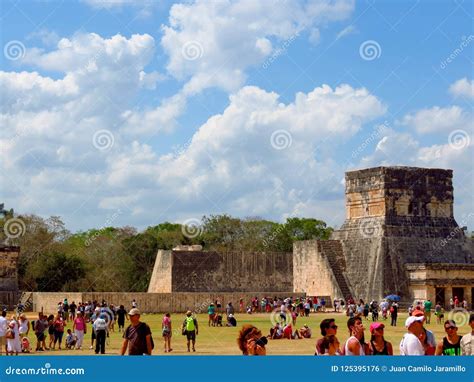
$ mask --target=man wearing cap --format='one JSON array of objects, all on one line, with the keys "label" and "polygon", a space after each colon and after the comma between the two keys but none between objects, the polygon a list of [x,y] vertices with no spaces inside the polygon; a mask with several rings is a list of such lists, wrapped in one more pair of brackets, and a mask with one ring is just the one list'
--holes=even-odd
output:
[{"label": "man wearing cap", "polygon": [[400,343],[400,355],[406,356],[413,355],[425,355],[425,350],[420,338],[424,334],[423,328],[423,324],[424,316],[409,316],[404,324],[408,331],[409,332],[405,334]]},{"label": "man wearing cap", "polygon": [[183,323],[183,334],[185,334],[187,338],[187,348],[189,353],[190,351],[190,343],[192,340],[192,347],[194,353],[195,351],[195,347],[196,337],[198,334],[198,324],[196,318],[192,317],[192,313],[191,311],[187,311],[185,319]]},{"label": "man wearing cap", "polygon": [[474,355],[474,313],[470,314],[469,322],[471,329],[471,333],[469,333],[463,336],[461,340],[461,351],[463,356],[467,356]]},{"label": "man wearing cap", "polygon": [[138,308],[133,308],[128,312],[131,324],[128,326],[123,335],[124,341],[121,350],[121,355],[124,355],[128,346],[128,355],[152,355],[153,344],[150,327],[145,323],[140,321],[140,312]]}]

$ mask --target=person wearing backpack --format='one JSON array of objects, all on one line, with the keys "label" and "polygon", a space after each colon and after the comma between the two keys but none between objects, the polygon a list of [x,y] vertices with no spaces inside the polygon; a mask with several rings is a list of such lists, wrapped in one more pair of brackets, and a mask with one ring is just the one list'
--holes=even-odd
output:
[{"label": "person wearing backpack", "polygon": [[187,339],[187,348],[189,353],[190,351],[190,343],[192,340],[192,349],[194,353],[196,351],[195,348],[196,337],[198,334],[198,323],[196,318],[192,316],[192,312],[191,311],[187,311],[186,316],[183,323],[182,332],[183,335],[186,335]]},{"label": "person wearing backpack", "polygon": [[124,341],[121,350],[121,355],[124,355],[128,347],[128,355],[151,355],[154,345],[150,328],[146,323],[140,321],[140,312],[137,308],[133,308],[128,312],[131,324],[128,326],[123,335]]}]

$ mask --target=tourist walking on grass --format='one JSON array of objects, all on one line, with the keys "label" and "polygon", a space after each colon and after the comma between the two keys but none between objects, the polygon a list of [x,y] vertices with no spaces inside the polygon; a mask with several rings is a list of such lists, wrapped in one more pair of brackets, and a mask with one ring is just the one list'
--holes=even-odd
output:
[{"label": "tourist walking on grass", "polygon": [[61,350],[62,341],[64,333],[64,328],[66,324],[64,320],[62,315],[58,312],[55,319],[53,324],[54,330],[54,339],[53,348],[51,349],[55,350],[56,343],[58,343],[58,349]]},{"label": "tourist walking on grass", "polygon": [[92,326],[95,333],[96,341],[95,354],[105,354],[105,350],[107,330],[108,326],[106,319],[106,314],[102,313],[95,320]]},{"label": "tourist walking on grass", "polygon": [[400,343],[400,355],[404,356],[419,355],[425,355],[425,349],[421,340],[420,339],[424,336],[423,323],[424,317],[420,316],[409,316],[405,322],[405,326],[408,332],[405,334]]},{"label": "tourist walking on grass", "polygon": [[197,319],[192,316],[192,312],[191,311],[187,311],[185,319],[184,319],[182,331],[185,336],[186,334],[187,342],[187,349],[189,353],[190,351],[190,344],[192,341],[192,348],[193,352],[197,351],[195,349],[196,337],[198,334],[198,324]]},{"label": "tourist walking on grass", "polygon": [[44,315],[40,312],[38,315],[38,320],[35,322],[34,329],[37,340],[36,351],[43,351],[48,350],[50,349],[46,347],[46,339],[45,332],[48,327],[49,327],[48,322],[45,315]]},{"label": "tourist walking on grass", "polygon": [[19,330],[19,324],[15,316],[12,316],[8,326],[6,337],[7,337],[7,352],[13,355],[14,352],[16,356],[21,350],[21,344]]},{"label": "tourist walking on grass", "polygon": [[24,337],[27,337],[29,333],[30,329],[30,323],[25,314],[23,312],[19,317],[19,323],[18,321],[19,326],[19,330],[20,340]]},{"label": "tourist walking on grass", "polygon": [[48,325],[48,329],[49,343],[48,348],[51,349],[53,348],[54,340],[54,315],[50,314],[47,318]]},{"label": "tourist walking on grass", "polygon": [[171,319],[170,317],[170,313],[166,313],[163,318],[162,323],[162,335],[164,339],[164,352],[170,352],[174,349],[171,348],[172,327]]},{"label": "tourist walking on grass", "polygon": [[426,324],[430,324],[431,316],[432,303],[430,299],[427,299],[424,303],[424,315],[426,320]]},{"label": "tourist walking on grass", "polygon": [[7,353],[7,340],[5,336],[8,329],[8,323],[6,317],[7,312],[3,309],[2,312],[0,316],[0,356],[5,349],[5,353]]},{"label": "tourist walking on grass", "polygon": [[461,337],[457,333],[458,329],[454,320],[447,320],[444,324],[444,328],[447,336],[442,339],[437,345],[435,355],[456,356],[461,355]]},{"label": "tourist walking on grass", "polygon": [[463,336],[461,340],[461,352],[463,356],[467,356],[474,355],[474,313],[471,313],[470,316],[469,320],[469,324],[471,328],[471,332]]},{"label": "tourist walking on grass", "polygon": [[398,304],[397,302],[393,302],[391,308],[390,307],[391,322],[391,326],[395,326],[397,325],[398,309]]},{"label": "tourist walking on grass", "polygon": [[361,317],[351,317],[347,322],[347,326],[349,330],[350,336],[348,340],[346,341],[344,349],[345,350],[344,354],[347,356],[351,355],[358,356],[362,356],[367,354],[364,333],[365,328],[364,328]]},{"label": "tourist walking on grass", "polygon": [[369,355],[393,355],[393,349],[392,344],[384,339],[384,331],[385,325],[382,323],[376,322],[371,324],[369,329],[371,334],[371,338],[369,344]]},{"label": "tourist walking on grass", "polygon": [[334,319],[324,319],[320,324],[321,335],[324,336],[318,340],[316,344],[316,350],[315,355],[330,355],[328,356],[337,355],[341,355],[340,343],[337,337],[337,326]]},{"label": "tourist walking on grass", "polygon": [[123,335],[124,339],[121,350],[121,355],[124,355],[127,350],[129,355],[152,355],[153,344],[150,327],[145,323],[140,321],[140,312],[137,308],[133,308],[128,312],[131,324],[126,329]]},{"label": "tourist walking on grass", "polygon": [[83,342],[84,336],[87,332],[87,329],[85,320],[83,316],[82,312],[78,311],[77,313],[77,317],[74,319],[73,324],[73,330],[75,335],[77,339],[76,345],[76,349],[81,350]]},{"label": "tourist walking on grass", "polygon": [[120,305],[120,306],[116,313],[117,313],[117,317],[118,329],[119,332],[124,331],[124,326],[126,318],[128,320],[126,311],[124,305]]}]

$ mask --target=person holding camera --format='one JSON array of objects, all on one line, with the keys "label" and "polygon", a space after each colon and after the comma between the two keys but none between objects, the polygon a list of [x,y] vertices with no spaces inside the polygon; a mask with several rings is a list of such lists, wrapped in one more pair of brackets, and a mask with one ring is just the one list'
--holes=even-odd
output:
[{"label": "person holding camera", "polygon": [[243,355],[266,355],[266,349],[265,347],[268,342],[267,337],[263,336],[260,330],[254,326],[249,324],[245,324],[242,328],[239,333],[237,340],[238,345]]}]

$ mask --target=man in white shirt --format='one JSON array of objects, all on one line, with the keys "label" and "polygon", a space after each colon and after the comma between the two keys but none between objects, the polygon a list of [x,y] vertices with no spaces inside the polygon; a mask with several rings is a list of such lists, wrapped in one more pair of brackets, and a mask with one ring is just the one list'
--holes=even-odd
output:
[{"label": "man in white shirt", "polygon": [[0,356],[3,352],[4,348],[6,353],[7,351],[6,346],[7,342],[5,337],[8,326],[8,323],[6,317],[6,313],[8,313],[4,310],[3,310],[0,317]]},{"label": "man in white shirt", "polygon": [[471,327],[471,333],[469,333],[463,336],[461,340],[461,355],[466,356],[474,355],[474,313],[471,313],[469,321],[469,323]]},{"label": "man in white shirt", "polygon": [[423,324],[424,316],[409,316],[404,324],[408,331],[409,332],[405,334],[400,343],[400,355],[404,356],[415,355],[425,355],[425,350],[420,340],[420,336],[423,332]]}]

